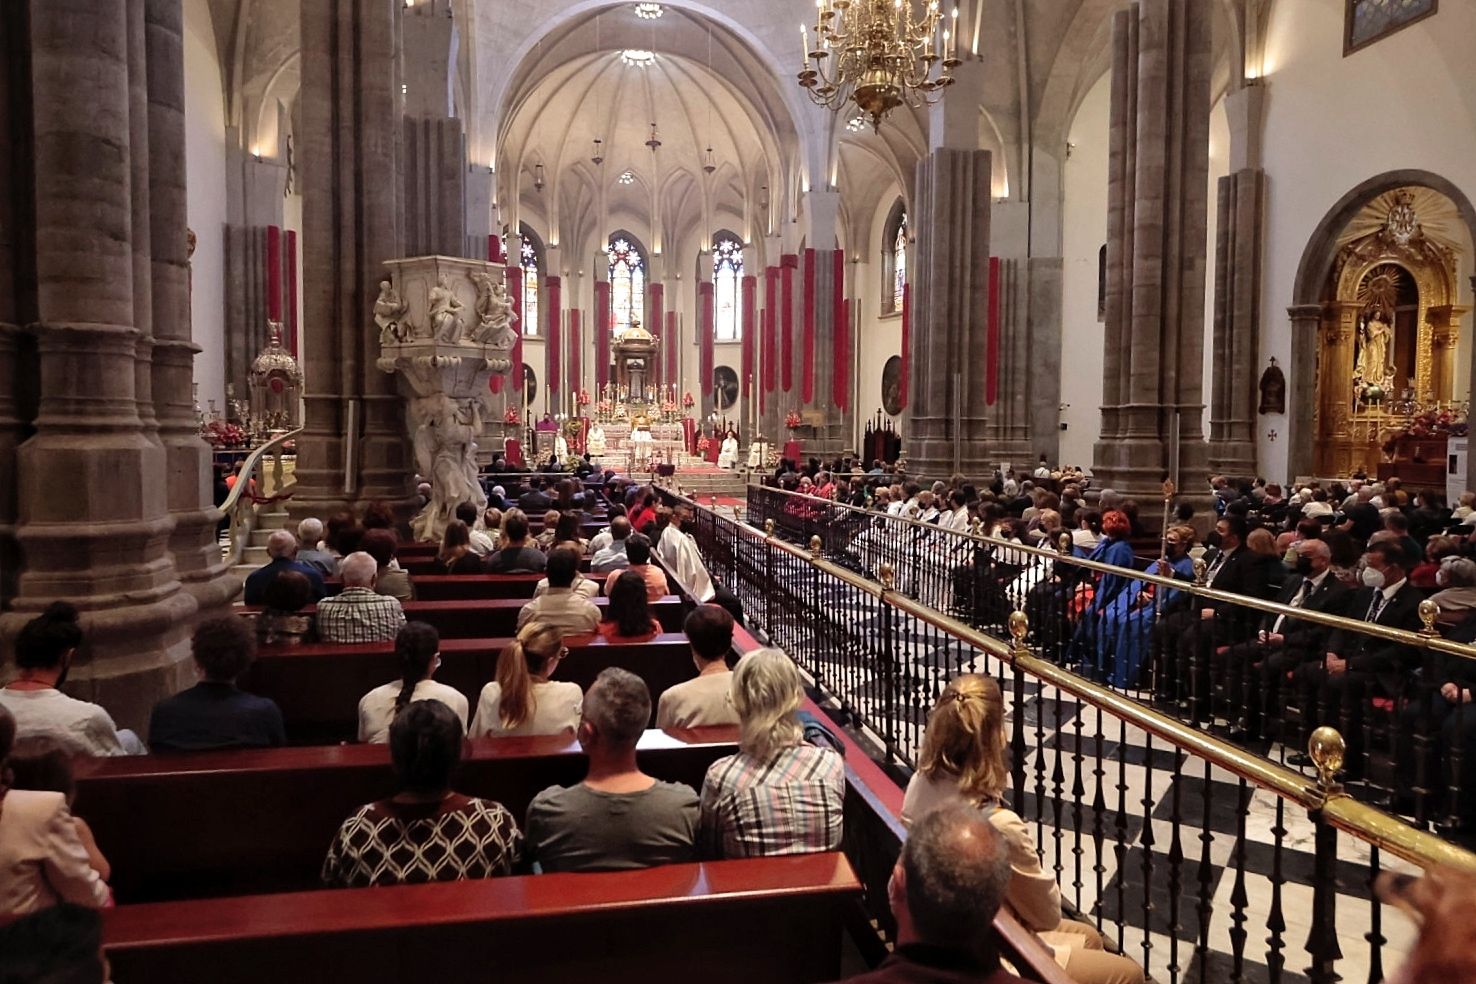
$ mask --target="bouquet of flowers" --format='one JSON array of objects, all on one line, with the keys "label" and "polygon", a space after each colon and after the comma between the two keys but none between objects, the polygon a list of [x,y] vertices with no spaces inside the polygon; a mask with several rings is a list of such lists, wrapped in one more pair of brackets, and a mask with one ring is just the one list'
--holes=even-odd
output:
[{"label": "bouquet of flowers", "polygon": [[689,392],[685,392],[682,398],[682,405],[686,408],[691,408],[695,402],[693,395]]},{"label": "bouquet of flowers", "polygon": [[711,442],[708,436],[704,434],[699,436],[696,444],[697,452],[701,455],[705,455],[709,450],[711,446]]},{"label": "bouquet of flowers", "polygon": [[503,417],[503,423],[511,425],[517,425],[520,421],[520,409],[516,406],[509,406],[505,411]]},{"label": "bouquet of flowers", "polygon": [[577,392],[576,397],[577,405],[581,407],[588,406],[591,402],[591,398],[590,393],[586,390],[582,389]]},{"label": "bouquet of flowers", "polygon": [[596,409],[598,413],[604,415],[609,414],[612,410],[612,403],[607,399],[601,399],[596,405]]},{"label": "bouquet of flowers", "polygon": [[1408,426],[1398,431],[1389,432],[1382,446],[1383,453],[1392,459],[1397,451],[1399,442],[1406,438],[1420,439],[1435,436],[1463,436],[1468,434],[1469,422],[1454,410],[1449,408],[1424,410],[1412,417]]},{"label": "bouquet of flowers", "polygon": [[661,411],[668,414],[676,412],[676,406],[674,402],[670,400],[665,400],[661,405]]},{"label": "bouquet of flowers", "polygon": [[801,426],[802,418],[798,410],[790,410],[785,417],[785,426],[789,429],[793,430]]},{"label": "bouquet of flowers", "polygon": [[244,429],[238,425],[221,419],[210,420],[202,429],[201,436],[216,449],[236,448],[246,444],[246,435]]}]

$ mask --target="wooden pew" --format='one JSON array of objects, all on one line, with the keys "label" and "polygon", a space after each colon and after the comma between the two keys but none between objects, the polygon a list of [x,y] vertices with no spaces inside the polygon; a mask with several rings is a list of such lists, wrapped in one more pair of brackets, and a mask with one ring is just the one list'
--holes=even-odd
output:
[{"label": "wooden pew", "polygon": [[842,910],[860,894],[859,884],[842,854],[818,854],[667,866],[631,872],[529,876],[439,884],[309,892],[180,903],[123,906],[104,913],[104,939],[117,981],[210,981],[214,984],[321,984],[330,980],[363,984],[406,982],[530,984],[651,983],[701,978],[707,984],[804,984],[840,976]]},{"label": "wooden pew", "polygon": [[[543,574],[488,574],[452,575],[424,573],[412,575],[417,600],[424,601],[522,599],[526,601],[534,596],[537,584],[543,578]],[[342,584],[338,578],[329,578],[324,581],[330,596],[341,592]],[[603,586],[605,575],[584,575]]]},{"label": "wooden pew", "polygon": [[[240,682],[244,690],[273,699],[282,709],[289,740],[299,745],[352,740],[356,738],[358,701],[367,691],[398,678],[399,670],[392,643],[345,644],[321,643],[292,647],[262,649]],[[612,644],[597,636],[569,639],[570,656],[560,664],[556,679],[576,682],[586,691],[602,669],[615,665],[640,675],[651,691],[653,710],[665,690],[697,675],[686,639],[681,633],[663,633],[649,642]],[[435,678],[465,695],[473,713],[482,687],[494,678],[498,655],[511,639],[500,637],[476,639],[446,639],[441,644],[442,665]]]},{"label": "wooden pew", "polygon": [[[77,760],[78,805],[113,867],[112,886],[119,904],[316,888],[327,847],[339,826],[357,807],[394,793],[387,745],[353,745],[228,751],[188,754]],[[454,783],[457,791],[502,802],[522,824],[531,798],[549,785],[570,785],[583,779],[588,760],[572,737],[473,739]],[[736,728],[672,733],[647,731],[638,747],[641,767],[655,777],[700,788],[709,764],[735,751]]]},{"label": "wooden pew", "polygon": [[[504,637],[516,634],[518,612],[527,603],[521,599],[410,601],[402,604],[407,619],[427,622],[435,627],[443,639],[460,638]],[[652,617],[657,619],[666,632],[681,631],[686,612],[680,597],[672,595],[650,605]],[[245,615],[259,613],[261,606],[242,606],[236,610]],[[604,596],[592,599],[601,612],[601,618],[609,600]],[[309,606],[303,611],[316,614],[316,606]]]}]

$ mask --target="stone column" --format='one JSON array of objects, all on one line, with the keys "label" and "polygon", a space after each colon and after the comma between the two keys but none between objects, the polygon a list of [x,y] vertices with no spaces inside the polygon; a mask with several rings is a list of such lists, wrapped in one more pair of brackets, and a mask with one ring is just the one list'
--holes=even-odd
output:
[{"label": "stone column", "polygon": [[401,11],[402,54],[400,63],[404,76],[403,160],[402,164],[405,256],[440,255],[485,259],[485,244],[476,252],[469,251],[466,239],[466,215],[468,164],[462,122],[454,117],[450,100],[458,35],[449,0],[430,0]]},{"label": "stone column", "polygon": [[1248,479],[1256,477],[1256,426],[1258,407],[1258,348],[1265,190],[1265,173],[1259,169],[1245,168],[1219,180],[1213,335],[1213,366],[1209,451],[1209,466],[1212,472]]},{"label": "stone column", "polygon": [[[1316,449],[1318,422],[1318,394],[1320,380],[1315,376],[1289,381],[1287,430],[1288,452],[1287,480],[1294,481],[1300,475],[1316,474]],[[1291,366],[1317,367],[1320,363],[1322,305],[1316,304],[1291,306],[1287,309],[1291,327]]]},{"label": "stone column", "polygon": [[987,416],[985,406],[985,358],[989,296],[988,291],[991,172],[990,152],[942,147],[933,150],[918,166],[915,202],[915,263],[911,277],[911,318],[909,402],[904,415],[905,452],[910,472],[930,478],[946,477],[957,470],[976,477],[989,467]]},{"label": "stone column", "polygon": [[179,584],[168,542],[176,523],[169,511],[166,452],[139,411],[152,345],[142,346],[136,302],[152,269],[147,253],[139,263],[139,237],[150,238],[151,216],[135,209],[135,191],[149,155],[146,100],[138,99],[145,58],[143,7],[135,3],[99,4],[81,0],[39,0],[5,7],[14,45],[29,48],[26,70],[11,75],[10,105],[24,107],[29,122],[13,121],[8,135],[34,169],[30,175],[12,174],[10,193],[33,192],[33,210],[18,222],[13,253],[17,267],[34,271],[34,277],[12,281],[13,311],[21,312],[37,344],[20,352],[15,372],[35,389],[34,432],[15,454],[17,540],[25,560],[10,611],[0,619],[6,637],[55,598],[68,599],[82,609],[87,640],[67,689],[105,705],[122,725],[141,727],[153,702],[184,683],[189,622],[198,604]]},{"label": "stone column", "polygon": [[183,24],[180,0],[146,0],[146,47],[148,67],[149,254],[154,336],[151,372],[153,405],[167,464],[167,503],[176,524],[169,543],[180,579],[204,610],[227,603],[239,588],[228,572],[216,538],[217,511],[214,507],[211,449],[200,437],[193,407],[193,359],[200,350],[191,337],[185,172],[178,164],[185,156],[184,115]]},{"label": "stone column", "polygon": [[404,429],[404,412],[393,378],[374,368],[377,337],[371,312],[379,281],[387,277],[383,261],[402,256],[399,217],[398,146],[401,133],[395,30],[398,4],[365,4],[355,0],[320,0],[302,7],[302,68],[300,156],[314,165],[304,169],[303,288],[304,319],[313,329],[306,333],[305,431],[298,443],[298,490],[289,507],[294,515],[324,516],[361,500],[388,499],[408,518],[412,503],[409,481],[413,470]]},{"label": "stone column", "polygon": [[1147,501],[1156,497],[1174,459],[1171,443],[1176,416],[1180,427],[1177,461],[1180,484],[1191,496],[1207,496],[1208,455],[1201,433],[1203,325],[1205,262],[1201,245],[1206,237],[1211,8],[1207,0],[1141,0],[1114,15],[1109,186],[1108,271],[1102,434],[1094,453],[1095,483]]}]

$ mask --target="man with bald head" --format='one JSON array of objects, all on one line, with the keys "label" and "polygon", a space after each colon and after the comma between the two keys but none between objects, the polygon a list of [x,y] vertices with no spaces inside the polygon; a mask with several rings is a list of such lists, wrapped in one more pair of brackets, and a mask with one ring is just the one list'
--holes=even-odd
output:
[{"label": "man with bald head", "polygon": [[897,922],[897,947],[876,970],[849,979],[850,984],[1006,984],[1021,979],[1001,969],[993,920],[1003,900],[1012,872],[1005,846],[986,816],[978,810],[951,804],[928,813],[912,827],[888,883],[889,904]]},{"label": "man with bald head", "polygon": [[326,599],[318,606],[316,622],[320,638],[325,642],[358,643],[393,641],[406,621],[400,601],[393,596],[379,594],[376,589],[379,566],[374,557],[362,550],[347,555],[340,564],[341,592],[336,596]]},{"label": "man with bald head", "polygon": [[630,563],[627,553],[627,540],[632,531],[629,519],[622,515],[617,515],[610,521],[609,532],[611,538],[609,544],[596,552],[591,559],[591,573],[607,574],[613,571],[626,569]]},{"label": "man with bald head", "polygon": [[304,574],[311,583],[314,601],[325,597],[326,590],[322,575],[313,566],[297,561],[298,539],[288,530],[277,530],[270,535],[267,546],[269,562],[249,575],[245,580],[244,603],[248,605],[264,605],[267,585],[283,570],[295,570]]},{"label": "man with bald head", "polygon": [[[1237,729],[1258,738],[1262,711],[1279,708],[1278,700],[1289,685],[1288,674],[1301,674],[1301,667],[1319,665],[1325,652],[1330,628],[1288,615],[1265,613],[1256,638],[1231,648],[1227,662],[1230,676],[1227,681],[1230,705],[1243,707]],[[1331,550],[1321,538],[1297,541],[1294,571],[1273,600],[1282,605],[1333,615],[1346,615],[1352,591],[1331,573]]]}]

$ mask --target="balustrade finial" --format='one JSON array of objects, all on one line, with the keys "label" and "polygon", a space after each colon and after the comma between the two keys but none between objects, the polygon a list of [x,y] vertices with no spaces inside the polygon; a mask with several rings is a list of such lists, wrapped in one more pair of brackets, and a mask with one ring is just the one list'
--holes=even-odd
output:
[{"label": "balustrade finial", "polygon": [[1341,787],[1336,781],[1336,775],[1343,769],[1346,755],[1346,744],[1341,734],[1334,728],[1322,725],[1313,731],[1308,742],[1308,753],[1318,772],[1318,782],[1324,793],[1340,792]]},{"label": "balustrade finial", "polygon": [[817,535],[812,535],[809,542],[809,547],[812,557],[817,559],[821,556],[822,546],[821,538]]},{"label": "balustrade finial", "polygon": [[895,582],[895,572],[893,567],[890,563],[884,562],[878,566],[878,575],[884,589],[889,591],[893,590]]},{"label": "balustrade finial", "polygon": [[1207,580],[1208,566],[1202,558],[1195,558],[1193,561],[1193,568],[1194,584],[1199,587],[1205,586]]},{"label": "balustrade finial", "polygon": [[1025,640],[1029,632],[1029,618],[1023,610],[1015,610],[1008,616],[1008,629],[1014,642],[1014,655],[1019,656],[1026,656],[1030,655],[1028,647]]},{"label": "balustrade finial", "polygon": [[1070,555],[1073,551],[1074,542],[1071,534],[1067,532],[1062,532],[1059,536],[1057,543],[1058,552],[1062,555]]},{"label": "balustrade finial", "polygon": [[1436,621],[1439,614],[1439,607],[1437,603],[1428,598],[1421,601],[1418,606],[1418,614],[1422,624],[1421,635],[1428,636],[1437,636]]},{"label": "balustrade finial", "polygon": [[766,537],[772,538],[775,530],[775,521],[771,518],[769,518],[764,520],[764,530]]}]

